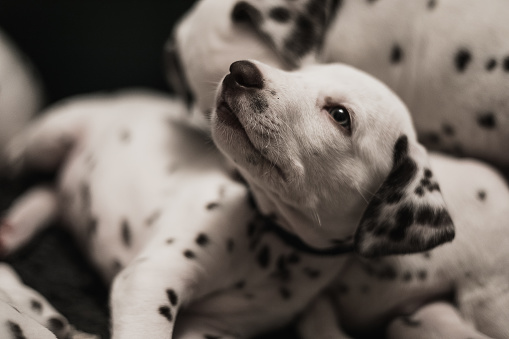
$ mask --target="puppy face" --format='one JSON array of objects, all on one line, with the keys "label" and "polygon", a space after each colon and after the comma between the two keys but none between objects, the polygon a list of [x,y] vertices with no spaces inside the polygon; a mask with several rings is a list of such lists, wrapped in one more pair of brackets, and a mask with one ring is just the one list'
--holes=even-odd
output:
[{"label": "puppy face", "polygon": [[[366,221],[366,207],[383,187],[382,183],[390,178],[389,174],[401,167],[402,159],[411,159],[412,166],[401,171],[410,178],[402,186],[386,189],[391,195],[396,188],[398,195],[416,210],[423,204],[442,209],[443,201],[440,194],[430,194],[430,200],[417,200],[409,192],[416,187],[420,171],[424,172],[427,160],[425,151],[417,144],[409,115],[404,105],[386,86],[366,74],[344,65],[312,66],[297,72],[285,72],[257,62],[242,61],[232,64],[217,93],[217,107],[212,122],[213,138],[221,150],[236,163],[253,190],[262,213],[277,215],[282,225],[318,246],[326,246],[324,239],[342,239],[352,234],[356,225],[370,222],[369,229],[356,239],[360,242],[377,235],[384,241],[390,238],[390,226],[383,232],[373,232],[377,225],[390,221],[394,227],[399,209],[394,206],[385,208],[378,204],[370,209],[375,209]],[[379,253],[379,241],[369,241],[364,253]],[[407,245],[403,251],[399,243],[391,252],[411,251]],[[419,248],[431,246],[427,236]],[[407,240],[417,237],[413,232]]]}]

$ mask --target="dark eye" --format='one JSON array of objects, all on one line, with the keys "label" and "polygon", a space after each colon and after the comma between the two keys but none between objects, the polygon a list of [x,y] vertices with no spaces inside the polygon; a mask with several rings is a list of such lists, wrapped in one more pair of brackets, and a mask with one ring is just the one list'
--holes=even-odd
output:
[{"label": "dark eye", "polygon": [[350,130],[350,123],[351,125],[350,115],[348,111],[345,107],[341,106],[336,106],[328,109],[328,112],[333,119],[341,125],[349,130]]}]

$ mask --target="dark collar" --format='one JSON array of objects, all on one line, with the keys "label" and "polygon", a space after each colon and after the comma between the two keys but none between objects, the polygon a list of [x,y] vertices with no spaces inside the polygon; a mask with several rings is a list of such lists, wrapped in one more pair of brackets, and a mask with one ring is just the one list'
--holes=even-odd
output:
[{"label": "dark collar", "polygon": [[351,241],[335,245],[332,247],[321,249],[313,247],[307,244],[303,241],[297,236],[289,232],[281,227],[275,222],[268,217],[265,217],[264,228],[265,231],[272,232],[276,234],[280,239],[288,245],[300,251],[309,254],[319,256],[336,256],[354,252],[354,246],[353,241]]}]

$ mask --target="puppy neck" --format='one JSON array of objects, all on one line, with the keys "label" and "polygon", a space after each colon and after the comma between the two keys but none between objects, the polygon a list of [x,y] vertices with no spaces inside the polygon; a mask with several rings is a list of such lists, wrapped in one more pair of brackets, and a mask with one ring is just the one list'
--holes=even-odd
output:
[{"label": "puppy neck", "polygon": [[255,202],[260,212],[264,215],[270,215],[278,225],[286,231],[301,239],[306,244],[319,250],[331,248],[333,246],[351,241],[355,232],[363,211],[366,207],[366,203],[361,198],[356,201],[348,201],[348,207],[342,208],[340,213],[322,210],[319,206],[312,208],[287,202],[260,188],[255,185],[250,185],[253,193]]}]

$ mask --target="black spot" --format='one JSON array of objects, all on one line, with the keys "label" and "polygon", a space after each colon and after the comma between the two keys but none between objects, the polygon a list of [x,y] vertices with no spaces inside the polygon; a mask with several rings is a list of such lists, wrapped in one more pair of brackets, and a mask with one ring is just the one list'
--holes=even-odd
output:
[{"label": "black spot", "polygon": [[348,294],[348,293],[350,289],[349,288],[346,284],[340,283],[338,286],[338,292],[341,294]]},{"label": "black spot", "polygon": [[429,0],[427,5],[428,9],[434,9],[436,7],[437,1],[435,0]]},{"label": "black spot", "polygon": [[484,190],[480,190],[477,192],[477,196],[480,201],[484,201],[486,197],[486,192]]},{"label": "black spot", "polygon": [[278,279],[282,281],[286,281],[290,280],[291,276],[291,272],[288,268],[287,264],[286,259],[283,255],[280,255],[277,261],[276,266],[276,272],[272,274],[273,277]]},{"label": "black spot", "polygon": [[424,190],[422,186],[417,186],[419,187],[416,187],[415,191],[414,191],[416,195],[420,196],[420,197],[424,196],[425,191]]},{"label": "black spot", "polygon": [[439,134],[435,132],[426,132],[428,133],[424,133],[421,137],[422,142],[426,144],[433,145],[437,145],[441,142],[441,138]]},{"label": "black spot", "polygon": [[194,259],[196,256],[194,252],[190,250],[185,250],[183,253],[186,258],[190,259]]},{"label": "black spot", "polygon": [[472,58],[471,54],[467,49],[461,48],[463,49],[458,50],[455,56],[454,60],[456,67],[459,72],[464,72],[468,66]]},{"label": "black spot", "polygon": [[291,298],[292,294],[290,290],[285,287],[281,287],[279,290],[279,292],[283,299],[287,300]]},{"label": "black spot", "polygon": [[429,252],[425,252],[424,254],[423,252],[423,257],[426,259],[430,259],[431,257],[431,253]]},{"label": "black spot", "polygon": [[216,208],[220,205],[218,203],[214,202],[207,204],[206,207],[207,210],[211,210]]},{"label": "black spot", "polygon": [[412,279],[413,278],[411,273],[409,272],[405,272],[402,277],[403,281],[406,282],[410,282]]},{"label": "black spot", "polygon": [[392,47],[390,58],[390,60],[392,64],[396,64],[402,61],[403,57],[403,52],[400,45],[396,44]]},{"label": "black spot", "polygon": [[390,266],[386,266],[379,272],[378,273],[378,278],[384,280],[395,280],[397,277],[397,273],[394,267]]},{"label": "black spot", "polygon": [[477,120],[478,124],[482,127],[486,129],[492,129],[496,127],[496,119],[494,113],[490,112],[486,112],[479,115],[478,114]]},{"label": "black spot", "polygon": [[430,169],[426,168],[424,171],[424,174],[425,178],[430,179],[433,175],[432,171]]},{"label": "black spot", "polygon": [[504,58],[503,63],[503,67],[505,72],[509,72],[509,56],[508,56]]},{"label": "black spot", "polygon": [[234,240],[230,238],[230,239],[227,240],[227,244],[226,245],[227,251],[231,253],[234,250],[235,246]]},{"label": "black spot", "polygon": [[65,321],[60,318],[54,317],[53,317],[48,320],[48,325],[49,329],[53,332],[59,332],[63,330],[65,326]]},{"label": "black spot", "polygon": [[413,224],[414,220],[414,212],[411,206],[407,205],[402,205],[398,210],[396,214],[396,224],[394,228],[389,232],[389,236],[392,241],[401,241],[406,237],[407,229]]},{"label": "black spot", "polygon": [[321,273],[319,270],[307,267],[306,266],[303,270],[304,274],[305,274],[311,279],[315,279],[320,277]]},{"label": "black spot", "polygon": [[442,130],[445,135],[449,136],[453,136],[455,133],[455,131],[452,125],[448,124],[443,124],[442,126]]},{"label": "black spot", "polygon": [[174,240],[173,238],[169,238],[166,240],[166,244],[171,244],[175,241]]},{"label": "black spot", "polygon": [[300,256],[296,253],[292,253],[288,256],[287,260],[289,264],[296,264],[300,262]]},{"label": "black spot", "polygon": [[285,49],[292,54],[294,58],[298,58],[303,56],[310,52],[315,45],[319,39],[316,31],[315,26],[311,20],[302,14],[297,17],[296,22],[294,28],[289,37],[284,44]]},{"label": "black spot", "polygon": [[130,227],[128,222],[127,220],[123,220],[121,226],[121,236],[123,244],[127,247],[130,247],[131,245],[132,240]]},{"label": "black spot", "polygon": [[426,225],[436,227],[447,225],[451,225],[452,221],[449,215],[446,210],[442,209],[435,209],[430,206],[421,206],[415,213],[415,222],[421,225]]},{"label": "black spot", "polygon": [[275,7],[271,9],[269,13],[269,17],[276,21],[280,23],[285,23],[289,21],[291,17],[291,13],[290,12],[287,8],[281,7]]},{"label": "black spot", "polygon": [[170,302],[172,306],[176,306],[178,302],[178,297],[176,293],[173,289],[167,289],[166,292],[168,299]]},{"label": "black spot", "polygon": [[112,271],[113,271],[115,275],[123,269],[123,266],[121,262],[117,259],[114,259],[112,265]]},{"label": "black spot", "polygon": [[23,332],[21,328],[18,324],[14,322],[9,320],[7,323],[10,331],[13,336],[14,339],[26,339]]},{"label": "black spot", "polygon": [[122,142],[126,142],[126,143],[130,141],[131,137],[131,135],[129,131],[128,130],[124,130],[120,132],[120,139]]},{"label": "black spot", "polygon": [[161,211],[160,210],[156,210],[147,218],[145,222],[146,226],[151,226],[158,220],[161,215]]},{"label": "black spot", "polygon": [[43,307],[42,303],[36,300],[32,299],[30,302],[30,308],[35,312],[39,314],[42,312]]},{"label": "black spot", "polygon": [[266,245],[264,245],[259,252],[257,258],[259,264],[262,268],[266,268],[269,266],[270,262],[270,250],[268,246]]},{"label": "black spot", "polygon": [[420,184],[424,187],[429,187],[431,185],[431,181],[427,178],[423,178],[422,180],[421,178]]},{"label": "black spot", "polygon": [[367,2],[371,4],[376,2],[378,0],[367,0]]},{"label": "black spot", "polygon": [[242,280],[234,284],[234,288],[239,289],[243,289],[245,286],[245,281]]},{"label": "black spot", "polygon": [[236,4],[232,11],[231,17],[233,22],[242,23],[248,23],[254,25],[261,23],[263,21],[263,17],[259,10],[253,6],[246,2],[242,1]]},{"label": "black spot", "polygon": [[204,334],[204,339],[221,339],[221,336],[212,335],[208,334]]},{"label": "black spot", "polygon": [[206,246],[209,242],[210,241],[207,235],[202,233],[200,233],[196,239],[197,240],[195,240],[198,245],[204,247],[202,246]]},{"label": "black spot", "polygon": [[421,322],[412,318],[409,316],[405,316],[401,318],[402,322],[407,326],[412,327],[417,327],[421,326]]},{"label": "black spot", "polygon": [[496,59],[492,58],[487,61],[485,66],[486,70],[491,71],[495,69],[497,65],[497,63]]},{"label": "black spot", "polygon": [[158,310],[160,314],[166,318],[169,322],[172,322],[173,320],[173,316],[171,310],[169,306],[163,305],[165,306],[160,306]]},{"label": "black spot", "polygon": [[420,280],[426,280],[427,278],[427,272],[424,270],[420,270],[422,271],[419,271],[417,275]]}]

